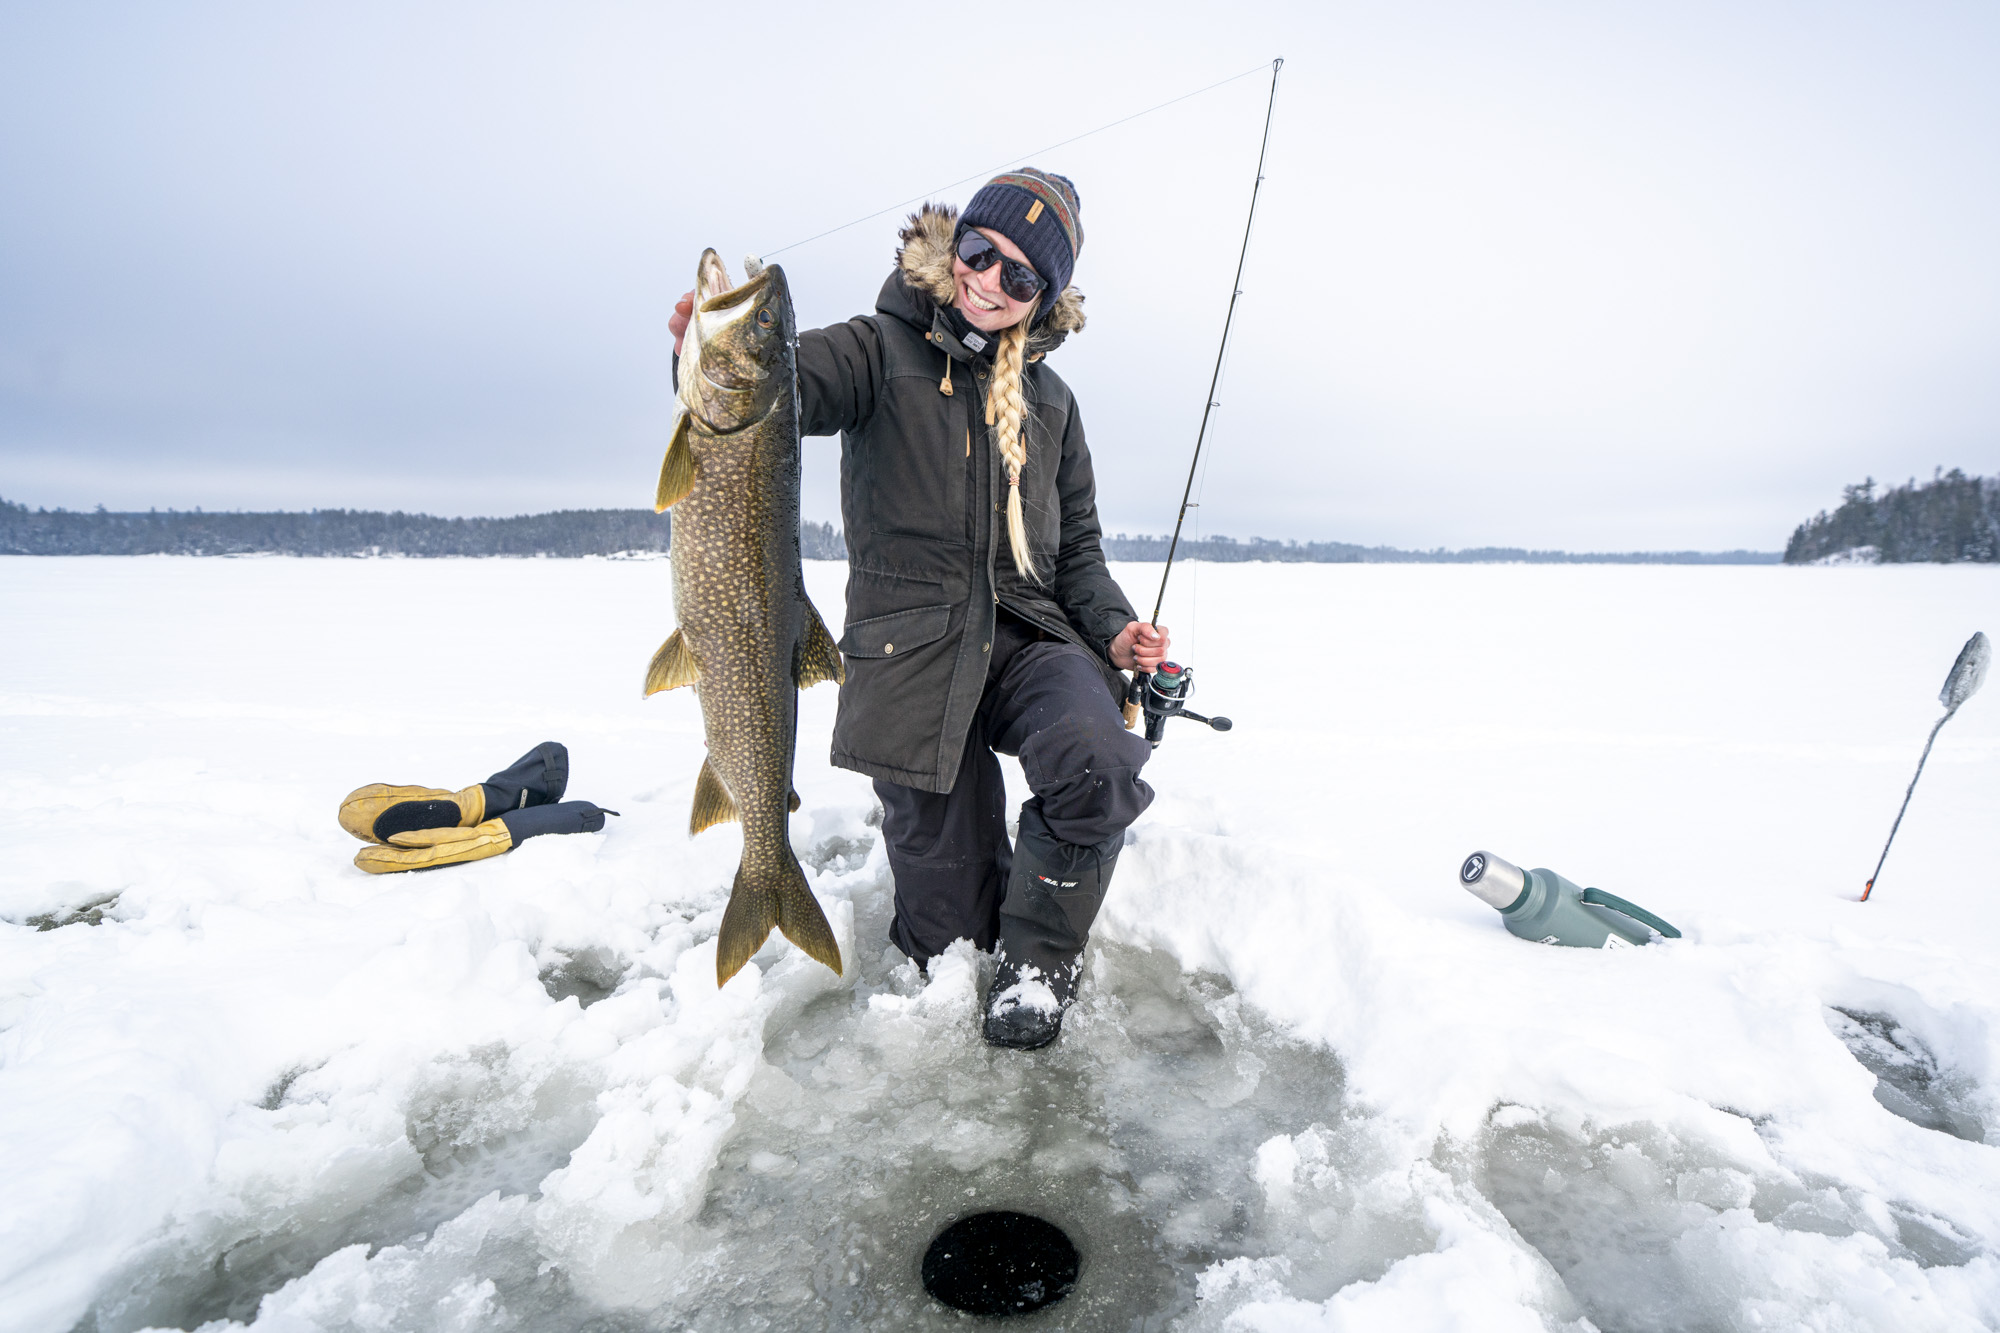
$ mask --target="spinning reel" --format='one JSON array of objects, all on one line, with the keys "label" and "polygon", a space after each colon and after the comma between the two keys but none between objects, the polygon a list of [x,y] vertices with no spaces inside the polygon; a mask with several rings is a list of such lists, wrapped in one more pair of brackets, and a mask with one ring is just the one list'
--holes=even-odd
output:
[{"label": "spinning reel", "polygon": [[1167,720],[1178,717],[1202,723],[1218,731],[1229,731],[1233,724],[1229,718],[1204,716],[1187,708],[1186,702],[1192,693],[1192,673],[1190,669],[1168,660],[1154,673],[1135,672],[1127,692],[1127,709],[1135,707],[1144,712],[1146,740],[1156,748],[1163,739]]}]

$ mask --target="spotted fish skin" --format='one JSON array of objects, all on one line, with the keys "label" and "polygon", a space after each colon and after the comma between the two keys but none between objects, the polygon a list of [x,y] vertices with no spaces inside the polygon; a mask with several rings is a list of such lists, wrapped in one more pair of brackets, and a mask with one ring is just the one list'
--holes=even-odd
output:
[{"label": "spotted fish skin", "polygon": [[735,818],[743,825],[743,852],[717,941],[717,985],[726,984],[776,929],[812,957],[840,973],[841,952],[790,845],[788,815],[797,806],[792,784],[799,687],[844,676],[838,650],[805,593],[799,545],[800,444],[797,412],[794,316],[783,269],[768,266],[736,286],[711,249],[698,268],[696,307],[680,365],[680,415],[661,475],[655,508],[673,508],[671,570],[678,627],[648,668],[647,694],[692,684],[700,700],[708,749],[696,786],[689,833]]}]

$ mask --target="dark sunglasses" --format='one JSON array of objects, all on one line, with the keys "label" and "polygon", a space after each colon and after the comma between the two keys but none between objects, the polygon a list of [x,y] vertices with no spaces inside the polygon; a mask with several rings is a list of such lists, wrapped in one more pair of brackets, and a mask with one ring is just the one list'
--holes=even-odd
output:
[{"label": "dark sunglasses", "polygon": [[1017,302],[1031,302],[1037,300],[1048,283],[1029,266],[1007,257],[989,240],[976,230],[966,229],[956,243],[956,256],[971,269],[982,273],[998,263],[1001,267],[1001,290]]}]

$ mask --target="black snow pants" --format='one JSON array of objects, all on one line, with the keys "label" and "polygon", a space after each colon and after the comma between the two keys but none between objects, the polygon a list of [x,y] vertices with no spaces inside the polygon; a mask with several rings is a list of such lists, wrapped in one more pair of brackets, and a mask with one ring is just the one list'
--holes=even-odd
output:
[{"label": "black snow pants", "polygon": [[997,613],[992,656],[982,700],[951,792],[942,795],[879,780],[873,785],[884,808],[883,832],[896,889],[891,941],[921,964],[961,937],[983,951],[994,947],[1013,854],[1006,833],[1006,793],[997,753],[1019,756],[1032,795],[1023,808],[1035,810],[1057,840],[1090,847],[1120,835],[1149,806],[1155,793],[1138,775],[1152,750],[1141,734],[1126,730],[1099,666],[1084,649],[1044,634],[1002,610]]}]

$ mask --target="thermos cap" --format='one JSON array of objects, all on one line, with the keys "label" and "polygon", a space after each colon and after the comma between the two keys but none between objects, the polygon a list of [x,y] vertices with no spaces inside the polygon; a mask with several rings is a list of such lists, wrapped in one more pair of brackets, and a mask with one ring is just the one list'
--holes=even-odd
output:
[{"label": "thermos cap", "polygon": [[1520,868],[1484,850],[1474,852],[1462,864],[1459,875],[1462,886],[1497,910],[1504,910],[1513,905],[1527,888],[1526,874]]}]

